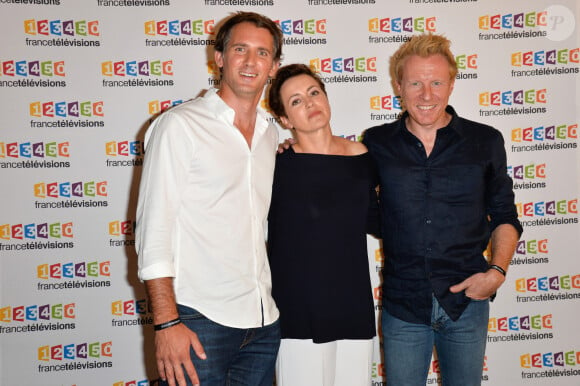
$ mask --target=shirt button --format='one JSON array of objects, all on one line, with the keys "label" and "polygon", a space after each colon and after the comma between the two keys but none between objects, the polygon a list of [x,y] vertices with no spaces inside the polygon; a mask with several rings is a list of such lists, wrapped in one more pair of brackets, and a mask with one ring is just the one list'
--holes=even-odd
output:
[{"label": "shirt button", "polygon": [[418,148],[422,148],[423,146],[421,142],[418,142],[417,145]]},{"label": "shirt button", "polygon": [[427,218],[425,220],[426,225],[427,224],[431,224],[431,219]]}]

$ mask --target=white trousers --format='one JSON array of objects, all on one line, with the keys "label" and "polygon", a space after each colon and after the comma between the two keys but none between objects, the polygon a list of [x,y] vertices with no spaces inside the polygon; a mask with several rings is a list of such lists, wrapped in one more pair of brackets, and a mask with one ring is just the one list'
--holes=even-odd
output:
[{"label": "white trousers", "polygon": [[315,344],[311,340],[289,339],[282,339],[276,365],[276,386],[371,386],[371,377],[373,353],[373,340],[342,340],[319,344]]}]

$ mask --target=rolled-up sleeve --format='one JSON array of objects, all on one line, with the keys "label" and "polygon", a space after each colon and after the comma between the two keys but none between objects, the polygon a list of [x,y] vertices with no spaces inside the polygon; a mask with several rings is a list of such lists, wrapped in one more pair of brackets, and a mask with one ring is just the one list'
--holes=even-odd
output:
[{"label": "rolled-up sleeve", "polygon": [[523,229],[519,220],[517,210],[514,202],[515,196],[513,190],[513,182],[507,172],[507,163],[503,137],[499,131],[493,131],[496,135],[490,146],[490,153],[491,165],[486,184],[486,191],[487,210],[490,220],[490,227],[492,232],[498,226],[502,224],[511,224],[521,237]]},{"label": "rolled-up sleeve", "polygon": [[155,121],[147,132],[145,142],[145,156],[139,192],[137,210],[136,245],[138,256],[138,275],[141,280],[148,280],[163,277],[174,277],[176,273],[174,262],[176,239],[176,223],[182,200],[182,195],[188,180],[190,161],[193,155],[193,143],[188,133],[188,129],[180,117],[167,111]]}]

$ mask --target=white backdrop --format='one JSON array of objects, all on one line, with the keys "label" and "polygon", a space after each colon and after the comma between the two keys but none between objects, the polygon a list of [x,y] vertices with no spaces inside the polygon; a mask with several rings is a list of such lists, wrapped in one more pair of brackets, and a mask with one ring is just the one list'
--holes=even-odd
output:
[{"label": "white backdrop", "polygon": [[[529,385],[580,386],[580,277],[578,203],[580,188],[578,147],[580,47],[578,1],[467,0],[0,0],[0,169],[2,185],[0,215],[0,385],[101,386],[151,385],[156,377],[152,347],[152,318],[142,285],[137,281],[134,236],[136,194],[143,154],[142,138],[151,118],[166,107],[197,95],[214,83],[215,66],[212,61],[213,27],[233,10],[255,10],[281,22],[285,34],[284,61],[311,64],[324,77],[333,107],[333,127],[337,133],[356,140],[365,128],[393,120],[400,111],[388,74],[388,59],[400,43],[415,33],[433,31],[450,37],[460,70],[451,102],[461,116],[493,125],[503,132],[520,215],[525,230],[506,281],[491,309],[488,345],[483,384],[496,386]],[[369,266],[374,280],[377,313],[380,309],[379,271],[382,264],[377,241],[369,237]],[[378,338],[372,385],[384,385]],[[437,384],[438,366],[434,360],[427,384]]]}]

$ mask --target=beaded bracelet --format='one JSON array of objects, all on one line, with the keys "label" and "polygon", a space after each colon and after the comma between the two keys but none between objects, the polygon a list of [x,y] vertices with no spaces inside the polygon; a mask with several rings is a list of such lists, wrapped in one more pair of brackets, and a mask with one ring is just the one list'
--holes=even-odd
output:
[{"label": "beaded bracelet", "polygon": [[491,269],[493,269],[499,272],[505,277],[506,275],[506,271],[501,267],[497,265],[493,264],[491,265],[489,265],[488,270]]},{"label": "beaded bracelet", "polygon": [[172,320],[167,322],[155,325],[154,326],[154,330],[157,331],[165,329],[176,325],[181,323],[181,319],[179,318]]}]

